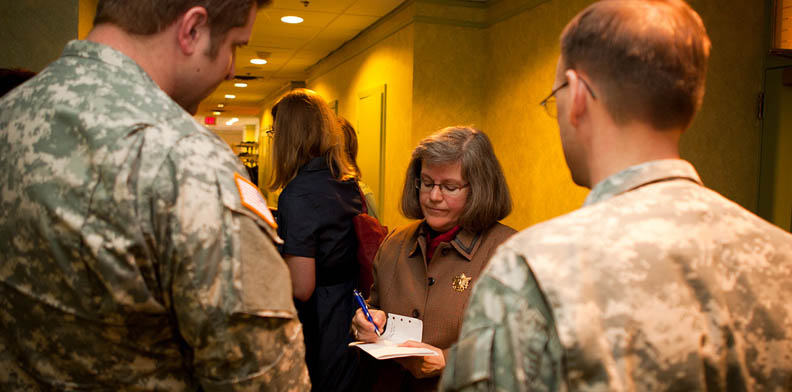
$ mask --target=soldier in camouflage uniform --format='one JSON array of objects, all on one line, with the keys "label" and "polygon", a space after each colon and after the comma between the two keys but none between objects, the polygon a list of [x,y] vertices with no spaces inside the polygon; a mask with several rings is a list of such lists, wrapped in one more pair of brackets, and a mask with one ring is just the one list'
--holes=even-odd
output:
[{"label": "soldier in camouflage uniform", "polygon": [[792,294],[792,236],[703,186],[693,166],[678,157],[678,140],[698,109],[702,99],[710,43],[700,17],[681,0],[611,0],[593,4],[571,21],[561,36],[561,52],[553,92],[544,103],[551,110],[557,98],[558,120],[565,157],[575,183],[592,189],[582,209],[522,231],[500,247],[474,289],[458,343],[453,349],[441,385],[446,390],[552,391],[693,390],[792,390],[792,308],[787,304]]},{"label": "soldier in camouflage uniform", "polygon": [[310,386],[305,365],[302,331],[293,306],[289,272],[274,246],[278,238],[259,192],[247,183],[246,171],[225,143],[190,117],[200,100],[224,79],[233,76],[233,50],[248,40],[257,9],[269,1],[100,0],[96,26],[86,41],[70,41],[59,60],[0,100],[0,376],[0,390],[309,390]]}]

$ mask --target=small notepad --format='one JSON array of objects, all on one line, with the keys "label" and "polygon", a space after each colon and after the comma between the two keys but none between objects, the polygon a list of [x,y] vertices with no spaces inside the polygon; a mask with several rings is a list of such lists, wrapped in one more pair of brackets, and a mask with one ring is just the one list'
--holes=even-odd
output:
[{"label": "small notepad", "polygon": [[420,319],[410,317],[401,315],[389,314],[386,330],[378,340],[374,343],[353,342],[348,345],[360,348],[377,359],[387,359],[414,356],[433,356],[438,354],[436,352],[425,348],[405,347],[398,347],[398,345],[409,340],[421,342],[423,325]]}]

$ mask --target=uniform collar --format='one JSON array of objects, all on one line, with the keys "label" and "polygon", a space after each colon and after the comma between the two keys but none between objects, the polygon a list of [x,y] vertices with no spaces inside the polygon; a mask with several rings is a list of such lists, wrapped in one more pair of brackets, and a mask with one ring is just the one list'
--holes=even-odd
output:
[{"label": "uniform collar", "polygon": [[142,83],[151,84],[159,90],[159,88],[146,72],[133,60],[123,53],[109,46],[95,42],[86,40],[72,40],[65,46],[62,57],[78,57],[103,62],[115,68],[116,78],[123,78],[129,80],[139,79]]},{"label": "uniform collar", "polygon": [[[453,248],[468,261],[472,259],[480,244],[481,233],[476,233],[463,228],[449,244]],[[415,242],[409,256],[412,257],[420,253],[425,256],[426,248],[426,237],[428,228],[424,220],[419,226],[414,237]],[[440,250],[440,245],[437,250]]]},{"label": "uniform collar", "polygon": [[674,179],[685,179],[703,185],[695,169],[689,162],[679,159],[668,159],[645,162],[628,168],[610,176],[596,185],[590,192],[585,201],[584,206],[594,204],[608,199],[619,194],[624,193],[648,184],[663,181]]}]

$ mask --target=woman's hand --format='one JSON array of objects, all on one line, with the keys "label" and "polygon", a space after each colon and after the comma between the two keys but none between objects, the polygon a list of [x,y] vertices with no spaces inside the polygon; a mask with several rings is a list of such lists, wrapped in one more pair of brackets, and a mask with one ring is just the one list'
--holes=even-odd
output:
[{"label": "woman's hand", "polygon": [[[370,323],[363,313],[362,309],[358,308],[352,321],[352,328],[357,340],[363,341],[367,343],[372,343],[376,341],[378,337],[371,322]],[[374,322],[381,333],[384,331],[384,328],[387,321],[387,314],[381,310],[369,309],[369,313],[370,313]]]},{"label": "woman's hand", "polygon": [[439,354],[435,356],[424,356],[416,357],[396,358],[395,360],[399,363],[415,377],[419,379],[437,376],[441,374],[446,365],[445,357],[442,350],[436,347],[423,343],[409,340],[399,345],[399,347],[412,347],[429,349]]}]

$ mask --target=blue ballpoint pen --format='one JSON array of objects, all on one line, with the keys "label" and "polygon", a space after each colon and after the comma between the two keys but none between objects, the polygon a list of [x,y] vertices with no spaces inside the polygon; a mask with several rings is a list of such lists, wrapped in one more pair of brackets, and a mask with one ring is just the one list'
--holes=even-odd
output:
[{"label": "blue ballpoint pen", "polygon": [[377,336],[381,336],[381,334],[373,320],[369,311],[366,303],[362,296],[358,290],[354,289],[353,292],[354,296],[363,312],[369,322],[371,322],[374,327]]}]

